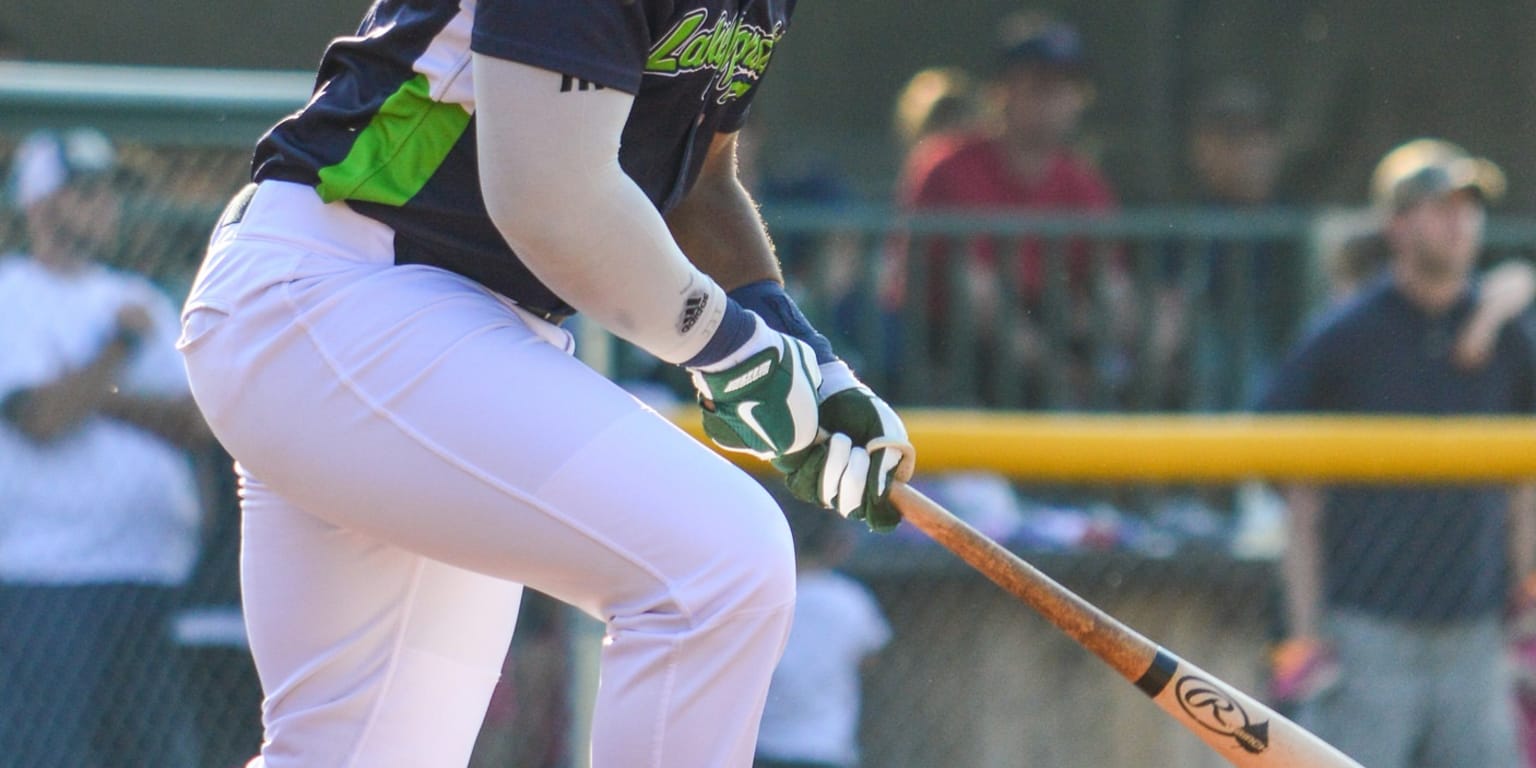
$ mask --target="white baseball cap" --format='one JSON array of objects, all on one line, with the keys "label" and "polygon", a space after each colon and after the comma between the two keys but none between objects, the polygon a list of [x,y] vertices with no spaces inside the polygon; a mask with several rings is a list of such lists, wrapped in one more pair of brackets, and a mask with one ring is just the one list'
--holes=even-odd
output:
[{"label": "white baseball cap", "polygon": [[67,184],[78,179],[111,172],[117,165],[116,152],[110,140],[98,129],[81,127],[60,131],[37,131],[25,137],[15,151],[6,190],[12,201],[21,208],[27,208],[52,195]]}]

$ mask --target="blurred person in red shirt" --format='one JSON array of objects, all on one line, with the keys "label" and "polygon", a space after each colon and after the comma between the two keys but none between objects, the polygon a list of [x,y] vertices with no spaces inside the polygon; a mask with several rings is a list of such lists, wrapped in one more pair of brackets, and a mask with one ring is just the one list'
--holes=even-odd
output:
[{"label": "blurred person in red shirt", "polygon": [[[1108,212],[1117,207],[1115,195],[1097,168],[1070,145],[1093,95],[1086,54],[1077,30],[1065,22],[1030,13],[1005,19],[993,70],[982,91],[982,117],[974,129],[939,132],[918,141],[906,158],[896,194],[899,206],[907,212]],[[1113,250],[1104,270],[1095,270],[1093,244],[1078,238],[1062,244],[1066,269],[1065,332],[1053,338],[1065,341],[1066,349],[1054,348],[1044,315],[1051,242],[1039,237],[1024,238],[1005,265],[999,238],[978,238],[967,242],[962,250],[943,240],[911,243],[903,236],[892,248],[885,292],[888,307],[906,304],[909,244],[926,255],[926,310],[931,313],[929,355],[944,359],[950,324],[944,321],[952,294],[946,260],[964,255],[963,276],[968,318],[978,334],[979,391],[973,394],[984,404],[1042,405],[1039,385],[1009,392],[991,382],[998,353],[1018,365],[1027,378],[1036,376],[1048,360],[1070,360],[1070,393],[1089,393],[1098,356],[1089,341],[1096,318],[1093,309],[1093,278],[1107,278],[1102,287],[1122,293],[1127,287],[1119,257]],[[1007,328],[998,320],[1004,289],[1012,286],[1019,310]]]}]

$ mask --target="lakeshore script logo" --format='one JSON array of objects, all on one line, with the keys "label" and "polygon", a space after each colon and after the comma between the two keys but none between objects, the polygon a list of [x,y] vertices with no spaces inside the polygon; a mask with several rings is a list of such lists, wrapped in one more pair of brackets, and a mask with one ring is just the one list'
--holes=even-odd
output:
[{"label": "lakeshore script logo", "polygon": [[651,51],[646,64],[646,73],[670,77],[702,71],[713,71],[715,75],[712,85],[719,105],[740,97],[755,85],[766,69],[774,47],[783,31],[781,26],[766,30],[729,13],[723,14],[707,27],[708,9],[698,9],[687,14],[663,35]]}]

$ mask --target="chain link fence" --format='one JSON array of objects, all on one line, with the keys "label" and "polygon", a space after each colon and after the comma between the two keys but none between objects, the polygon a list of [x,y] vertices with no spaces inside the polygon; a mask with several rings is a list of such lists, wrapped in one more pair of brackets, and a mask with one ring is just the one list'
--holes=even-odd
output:
[{"label": "chain link fence", "polygon": [[[149,586],[130,577],[56,581],[45,573],[35,580],[16,570],[35,558],[1,542],[4,577],[0,579],[0,708],[8,749],[18,736],[30,745],[0,756],[0,766],[156,766],[221,768],[242,764],[258,747],[260,695],[238,615],[238,523],[230,461],[215,445],[205,444],[183,456],[194,480],[200,519],[177,543],[197,550],[195,567],[185,582],[166,587]],[[117,163],[107,182],[120,208],[117,232],[94,256],[113,268],[148,278],[170,306],[176,307],[189,286],[220,203],[239,187],[249,152],[239,147],[170,145],[128,138],[117,142]],[[115,507],[140,495],[107,465],[78,465],[78,476],[48,487],[16,477],[31,463],[12,448],[20,433],[7,434],[6,469],[0,472],[0,540],[25,526],[26,515],[65,514],[101,498]],[[8,268],[31,258],[33,244],[26,214],[9,195],[0,220],[0,251]],[[86,519],[61,518],[53,535],[80,547],[113,547],[109,537],[124,535],[103,515],[100,530],[81,529]],[[67,435],[37,449],[57,452],[60,467],[81,456]],[[0,151],[8,161],[28,131],[0,133]],[[10,327],[26,326],[25,310],[12,306],[1,312]],[[160,510],[142,509],[140,526],[167,525]],[[8,348],[7,355],[36,355],[35,348]],[[63,698],[63,713],[42,704]],[[86,123],[72,122],[56,127],[67,130]],[[96,209],[81,216],[112,216]],[[59,562],[59,571],[71,571],[70,562]],[[90,752],[78,742],[90,738]]]},{"label": "chain link fence", "polygon": [[[1262,374],[1326,295],[1317,261],[1329,238],[1318,216],[1297,211],[1237,219],[1190,212],[1133,212],[1105,219],[1034,219],[934,216],[893,219],[887,210],[768,209],[792,288],[865,376],[901,406],[957,406],[1075,411],[1228,411],[1245,407]],[[863,675],[860,738],[867,767],[1220,765],[1218,760],[1085,652],[920,535],[904,528],[891,536],[856,534],[841,570],[869,587],[891,628],[891,640]],[[1268,650],[1283,629],[1277,562],[1284,545],[1282,504],[1270,488],[1253,482],[1045,484],[1011,480],[979,470],[921,478],[923,490],[1126,623],[1244,690],[1265,695]],[[303,99],[274,86],[235,106],[194,88],[179,95],[155,76],[130,99],[135,72],[91,72],[67,89],[68,69],[43,68],[52,80],[0,65],[0,158],[34,128],[94,124],[114,137],[120,161],[113,182],[122,204],[121,233],[99,257],[114,267],[146,276],[175,304],[185,294],[221,205],[245,182],[250,146],[263,124]],[[94,733],[108,755],[184,753],[182,765],[233,768],[257,752],[261,695],[238,616],[238,508],[227,455],[210,447],[192,456],[203,514],[194,573],[163,605],[109,600],[126,618],[97,660],[151,659],[164,678],[141,686],[105,667],[80,692],[80,711],[102,714]],[[561,768],[583,764],[577,731],[582,703],[570,669],[591,631],[563,607],[530,593],[475,754],[475,768]],[[984,236],[999,253],[1033,248],[1046,266],[1044,284],[1031,294],[1009,279],[980,279],[955,257]],[[680,395],[685,384],[620,344],[614,357],[616,378]],[[70,627],[41,627],[25,612],[0,613],[0,649],[70,637]],[[1492,233],[1497,258],[1525,257],[1536,238],[1528,222],[1500,221]],[[0,251],[28,251],[27,217],[9,204],[0,209]],[[150,733],[132,724],[148,710],[183,725],[174,733]],[[1427,589],[1434,573],[1402,584],[1383,571],[1372,590]],[[0,717],[26,706],[0,685]],[[1012,334],[1024,317],[1037,321],[1033,338]],[[1439,521],[1449,542],[1462,519],[1452,514]],[[1367,543],[1378,535],[1362,528],[1345,539]],[[1086,265],[1081,284],[1068,283],[1075,262]],[[178,765],[174,760],[111,763],[101,765]],[[41,743],[54,738],[46,724],[30,735]],[[74,490],[102,480],[86,470]]]}]

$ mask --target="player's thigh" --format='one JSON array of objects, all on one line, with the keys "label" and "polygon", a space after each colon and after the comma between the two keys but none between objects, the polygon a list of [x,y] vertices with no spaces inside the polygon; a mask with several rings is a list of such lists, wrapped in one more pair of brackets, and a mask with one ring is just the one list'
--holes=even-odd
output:
[{"label": "player's thigh", "polygon": [[427,268],[388,268],[360,274],[328,273],[266,293],[239,324],[221,328],[187,358],[195,377],[203,356],[246,359],[239,381],[213,409],[215,429],[236,458],[298,507],[330,523],[460,567],[528,584],[602,616],[655,598],[656,593],[707,596],[756,588],[733,579],[791,579],[787,530],[777,509],[756,483],[589,368],[543,339],[500,301],[459,277]]},{"label": "player's thigh", "polygon": [[251,649],[266,698],[263,717],[270,743],[268,765],[288,765],[283,760],[302,756],[303,765],[454,765],[466,761],[510,642],[521,593],[520,585],[439,563],[356,532],[342,529],[301,511],[253,477],[243,476],[242,598]]},{"label": "player's thigh", "polygon": [[[254,653],[284,675],[316,660],[326,648],[357,656],[349,664],[338,658],[324,658],[324,664],[332,669],[384,665],[395,647],[410,647],[476,667],[488,661],[499,671],[521,596],[521,585],[449,566],[307,514],[242,469],[241,581],[243,609]],[[263,686],[271,693],[283,680],[269,679],[262,669]]]}]

